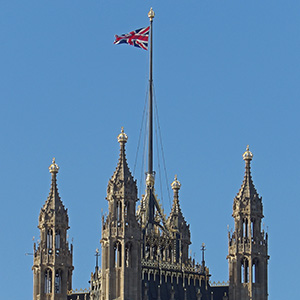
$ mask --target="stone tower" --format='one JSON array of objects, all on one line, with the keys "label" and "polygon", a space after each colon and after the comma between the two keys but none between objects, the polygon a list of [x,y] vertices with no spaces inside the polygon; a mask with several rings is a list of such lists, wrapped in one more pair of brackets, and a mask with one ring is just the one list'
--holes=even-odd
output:
[{"label": "stone tower", "polygon": [[34,274],[33,287],[33,300],[67,300],[67,291],[72,289],[72,273],[73,269],[72,260],[72,244],[70,250],[67,240],[67,230],[69,230],[67,209],[65,209],[58,192],[56,178],[59,168],[54,159],[49,168],[52,178],[50,192],[48,198],[40,212],[39,218],[40,242],[37,246],[34,243],[34,264],[32,268]]},{"label": "stone tower", "polygon": [[101,245],[102,243],[102,263],[101,286],[101,300],[110,300],[114,299],[123,300],[141,300],[141,271],[140,248],[141,230],[136,215],[137,189],[136,182],[130,172],[127,162],[125,152],[125,145],[128,138],[122,127],[122,131],[117,138],[120,145],[120,152],[119,161],[116,169],[108,184],[107,191],[107,200],[109,204],[109,212],[105,221],[103,217]]},{"label": "stone tower", "polygon": [[237,195],[234,199],[233,210],[233,217],[235,222],[233,234],[229,234],[229,252],[228,256],[229,266],[229,300],[268,300],[268,287],[267,266],[269,257],[268,254],[268,235],[261,229],[261,225],[263,216],[263,210],[262,199],[258,194],[252,180],[250,169],[250,165],[253,155],[249,150],[249,146],[247,146],[246,152],[242,155],[245,162],[245,174],[243,183]]}]

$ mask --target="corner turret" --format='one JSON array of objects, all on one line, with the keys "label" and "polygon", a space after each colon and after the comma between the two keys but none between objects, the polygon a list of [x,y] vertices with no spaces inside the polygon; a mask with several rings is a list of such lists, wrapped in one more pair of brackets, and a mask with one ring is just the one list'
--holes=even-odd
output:
[{"label": "corner turret", "polygon": [[243,155],[245,163],[245,173],[242,185],[234,200],[233,206],[234,230],[232,234],[229,233],[229,253],[227,257],[229,264],[229,299],[234,300],[238,300],[243,299],[248,300],[252,299],[261,300],[267,300],[268,296],[267,278],[268,252],[268,247],[267,236],[261,228],[261,224],[263,216],[263,210],[262,199],[259,195],[254,185],[251,174],[250,168],[250,164],[253,158],[253,155],[248,146]]},{"label": "corner turret", "polygon": [[45,203],[40,212],[38,229],[40,229],[40,244],[34,246],[34,264],[32,268],[34,273],[34,283],[33,300],[63,300],[67,299],[67,292],[72,289],[72,273],[74,268],[72,264],[72,244],[70,249],[67,239],[67,230],[69,229],[68,218],[68,214],[59,196],[57,185],[57,175],[59,168],[55,161],[54,157],[52,163],[49,168],[51,175],[51,186],[49,195]]}]

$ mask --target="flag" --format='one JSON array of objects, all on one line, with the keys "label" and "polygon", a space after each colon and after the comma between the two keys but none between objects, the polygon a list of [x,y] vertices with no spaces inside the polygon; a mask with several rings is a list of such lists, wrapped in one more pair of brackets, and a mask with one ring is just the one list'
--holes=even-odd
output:
[{"label": "flag", "polygon": [[132,45],[136,47],[139,47],[145,50],[149,49],[148,48],[148,46],[149,30],[150,26],[148,26],[148,27],[135,30],[127,34],[122,34],[121,36],[115,35],[116,40],[115,38],[114,44],[119,44],[126,43]]}]

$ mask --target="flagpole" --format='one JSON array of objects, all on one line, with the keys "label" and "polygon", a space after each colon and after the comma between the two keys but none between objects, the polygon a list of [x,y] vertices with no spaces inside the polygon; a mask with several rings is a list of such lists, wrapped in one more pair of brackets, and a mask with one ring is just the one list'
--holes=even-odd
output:
[{"label": "flagpole", "polygon": [[148,175],[153,176],[153,27],[153,19],[155,15],[153,10],[151,8],[148,14],[148,16],[150,20],[150,52],[149,73],[149,128],[148,147]]}]

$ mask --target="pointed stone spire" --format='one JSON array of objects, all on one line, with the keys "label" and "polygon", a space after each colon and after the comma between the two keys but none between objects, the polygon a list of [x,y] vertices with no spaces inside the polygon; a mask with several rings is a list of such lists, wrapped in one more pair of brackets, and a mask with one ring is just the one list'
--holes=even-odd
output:
[{"label": "pointed stone spire", "polygon": [[56,219],[56,221],[58,221],[64,222],[68,223],[68,219],[67,210],[64,206],[59,195],[57,184],[57,174],[59,170],[59,166],[55,163],[55,158],[53,158],[52,163],[49,167],[49,171],[51,174],[51,185],[49,195],[40,213],[40,222],[43,220],[49,220],[56,214],[61,216]]},{"label": "pointed stone spire", "polygon": [[72,273],[74,268],[72,262],[73,246],[69,247],[67,239],[67,231],[69,227],[67,210],[64,206],[60,198],[58,191],[56,178],[59,168],[55,161],[54,157],[52,163],[49,167],[49,171],[51,174],[51,186],[49,195],[44,205],[41,209],[39,217],[40,241],[37,248],[34,246],[34,263],[33,267],[34,275],[34,283],[33,300],[45,300],[49,299],[62,300],[67,299],[67,292],[72,289]]},{"label": "pointed stone spire", "polygon": [[171,185],[174,195],[173,199],[173,203],[170,215],[167,222],[174,230],[180,230],[184,224],[186,227],[187,225],[182,213],[179,202],[179,191],[181,187],[181,183],[177,180],[177,175],[175,175],[175,178]]},{"label": "pointed stone spire", "polygon": [[117,138],[119,143],[120,143],[120,152],[118,164],[114,173],[110,180],[110,182],[114,182],[115,183],[120,180],[120,181],[125,182],[131,182],[131,183],[135,182],[127,163],[125,145],[127,143],[128,137],[126,133],[125,134],[124,129],[122,126],[121,131],[121,133],[119,134]]},{"label": "pointed stone spire", "polygon": [[176,250],[177,259],[182,262],[186,263],[188,258],[188,248],[191,243],[190,240],[190,231],[189,226],[185,220],[180,207],[179,200],[179,192],[181,185],[177,178],[177,175],[175,175],[175,178],[171,185],[174,193],[173,204],[170,215],[167,220],[167,225],[169,229],[172,234],[173,238],[178,239],[178,244],[182,245]]},{"label": "pointed stone spire", "polygon": [[60,199],[57,186],[57,181],[56,177],[59,170],[59,166],[56,164],[55,159],[56,158],[53,158],[52,163],[49,167],[49,172],[51,173],[52,177],[51,183],[51,187],[48,199],[51,200],[51,204],[55,206],[53,208],[55,209],[56,204],[58,203]]},{"label": "pointed stone spire", "polygon": [[245,162],[245,173],[243,182],[241,187],[236,197],[236,198],[241,199],[249,198],[248,199],[255,197],[253,196],[258,196],[258,194],[253,182],[251,174],[251,168],[250,164],[253,157],[253,153],[249,150],[249,146],[248,144],[245,153],[244,151],[243,158]]},{"label": "pointed stone spire", "polygon": [[179,191],[181,187],[181,183],[178,181],[177,176],[176,174],[174,180],[171,185],[174,195],[173,200],[173,204],[171,212],[171,216],[172,214],[184,219],[182,214],[179,202]]}]

